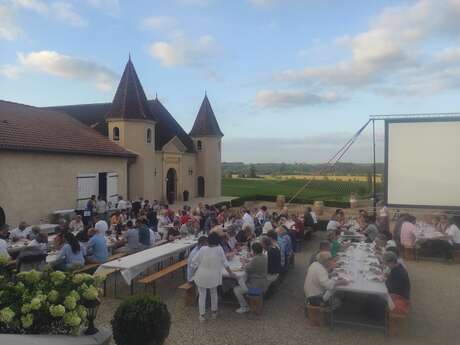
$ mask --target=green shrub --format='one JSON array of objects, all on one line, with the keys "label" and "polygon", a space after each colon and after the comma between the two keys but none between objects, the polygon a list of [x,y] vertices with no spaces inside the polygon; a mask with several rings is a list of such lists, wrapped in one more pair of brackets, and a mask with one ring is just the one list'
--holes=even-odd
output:
[{"label": "green shrub", "polygon": [[150,295],[137,295],[128,298],[121,303],[117,309],[111,322],[114,339],[117,345],[162,345],[169,334],[170,324],[170,314],[165,304],[160,301],[158,297]]},{"label": "green shrub", "polygon": [[88,274],[75,274],[49,270],[38,272],[34,270],[27,272],[17,273],[5,260],[0,258],[0,333],[21,334],[66,334],[79,335],[82,327],[86,324],[86,310],[83,305],[86,300],[97,299],[99,292],[98,285],[102,282]]}]

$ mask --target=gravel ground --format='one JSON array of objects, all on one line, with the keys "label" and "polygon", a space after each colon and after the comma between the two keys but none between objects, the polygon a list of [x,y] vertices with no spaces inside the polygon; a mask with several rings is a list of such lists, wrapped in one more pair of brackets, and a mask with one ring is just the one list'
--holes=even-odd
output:
[{"label": "gravel ground", "polygon": [[[304,314],[303,284],[306,271],[306,262],[318,245],[318,241],[322,234],[317,234],[313,240],[303,246],[301,253],[296,254],[296,267],[290,270],[280,288],[264,305],[263,315],[259,317],[249,314],[239,315],[234,312],[236,305],[219,305],[219,319],[199,324],[197,307],[184,307],[183,294],[177,288],[181,281],[180,274],[162,280],[157,287],[157,292],[167,304],[172,316],[172,325],[166,345],[216,344],[223,345],[267,345],[284,344],[289,345],[302,344],[355,345],[366,344],[415,345],[458,344],[460,337],[460,324],[458,311],[460,306],[460,265],[429,261],[407,262],[412,285],[412,299],[413,307],[402,335],[395,338],[385,337],[381,331],[347,326],[338,326],[332,331],[328,328],[315,328],[308,326]],[[108,326],[115,309],[122,299],[108,297],[103,299],[98,315],[97,326]],[[126,287],[120,286],[118,295],[125,296],[129,293]],[[108,293],[112,293],[109,286]]]}]

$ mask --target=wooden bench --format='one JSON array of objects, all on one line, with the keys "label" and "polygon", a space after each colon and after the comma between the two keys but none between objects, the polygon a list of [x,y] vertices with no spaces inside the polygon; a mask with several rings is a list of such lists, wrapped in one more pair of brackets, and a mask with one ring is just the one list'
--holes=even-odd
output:
[{"label": "wooden bench", "polygon": [[403,259],[409,261],[413,261],[417,259],[416,250],[416,248],[412,248],[404,247],[402,248],[403,252]]},{"label": "wooden bench", "polygon": [[196,296],[197,298],[196,288],[195,284],[191,282],[187,282],[177,287],[185,291],[185,306],[192,306],[196,305]]},{"label": "wooden bench", "polygon": [[308,305],[306,306],[307,310],[307,313],[308,323],[310,326],[317,327],[325,327],[327,324],[328,314],[328,310],[326,307],[320,306],[316,306]]},{"label": "wooden bench", "polygon": [[390,312],[388,314],[388,335],[391,336],[396,336],[400,335],[405,325],[405,322],[408,316],[407,314],[398,314]]},{"label": "wooden bench", "polygon": [[248,293],[246,295],[246,300],[247,300],[250,311],[259,316],[262,314],[263,308],[263,292],[262,290],[257,288],[258,289],[249,289]]},{"label": "wooden bench", "polygon": [[[76,274],[79,273],[84,273],[94,270],[92,269],[96,269],[101,265],[98,263],[90,263],[88,264],[87,264],[81,268],[75,270],[72,272]],[[118,253],[108,257],[107,262],[111,261],[116,260],[126,255],[126,253]]]},{"label": "wooden bench", "polygon": [[154,293],[156,291],[155,284],[155,282],[159,279],[172,273],[178,270],[183,269],[187,266],[187,259],[182,260],[176,263],[166,267],[163,269],[159,271],[149,275],[139,280],[138,279],[138,283],[146,285],[145,286],[146,289],[148,285],[152,284]]}]

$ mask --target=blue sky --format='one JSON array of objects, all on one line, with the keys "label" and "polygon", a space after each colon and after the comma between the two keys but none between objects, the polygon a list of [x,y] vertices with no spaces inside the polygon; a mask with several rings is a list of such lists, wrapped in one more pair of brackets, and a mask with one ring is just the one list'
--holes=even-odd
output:
[{"label": "blue sky", "polygon": [[[223,159],[227,161],[261,162],[326,161],[372,114],[458,111],[460,89],[460,0],[383,1],[299,0],[172,0],[168,1],[110,0],[0,0],[0,98],[38,106],[111,101],[129,52],[148,97],[158,96],[187,132],[191,127],[206,89],[225,136],[223,146]],[[368,130],[344,160],[367,162],[372,157]],[[382,145],[382,127],[378,124],[379,153]]]}]

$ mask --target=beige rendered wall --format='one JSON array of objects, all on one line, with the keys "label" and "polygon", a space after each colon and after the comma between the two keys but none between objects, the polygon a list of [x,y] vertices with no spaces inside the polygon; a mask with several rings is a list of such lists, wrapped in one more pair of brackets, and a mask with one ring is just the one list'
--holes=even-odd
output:
[{"label": "beige rendered wall", "polygon": [[195,181],[198,176],[203,176],[205,180],[205,197],[221,197],[221,138],[208,136],[210,137],[201,137],[193,138],[197,149],[197,141],[201,139],[202,145],[202,149],[197,152],[197,172],[195,175]]},{"label": "beige rendered wall", "polygon": [[[182,156],[182,168],[181,175],[182,185],[182,189],[183,190],[179,191],[181,200],[183,199],[183,191],[189,191],[189,200],[195,197],[196,195],[196,154],[190,153],[184,153]],[[191,176],[189,173],[190,168],[193,171]]]},{"label": "beige rendered wall", "polygon": [[7,221],[11,226],[15,226],[21,219],[33,224],[38,224],[41,218],[46,218],[52,210],[63,209],[71,209],[76,207],[77,190],[76,179],[78,175],[87,173],[114,172],[118,173],[118,193],[126,196],[127,180],[127,159],[114,157],[106,157],[79,155],[49,154],[43,153],[29,153],[10,151],[0,151],[0,205],[5,210]]},{"label": "beige rendered wall", "polygon": [[[109,138],[113,141],[113,128],[118,127],[120,131],[120,140],[115,142],[138,155],[135,161],[129,165],[128,182],[128,199],[135,199],[142,197],[149,200],[154,200],[156,195],[154,169],[155,171],[155,123],[151,121],[135,120],[108,120],[109,134]],[[147,143],[147,129],[151,129],[152,134],[150,143]]]}]

